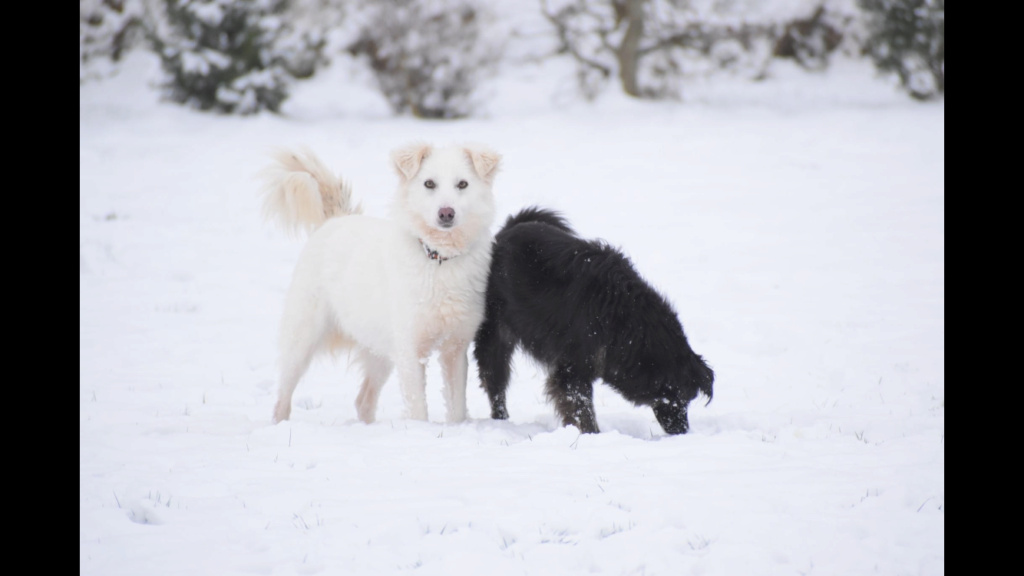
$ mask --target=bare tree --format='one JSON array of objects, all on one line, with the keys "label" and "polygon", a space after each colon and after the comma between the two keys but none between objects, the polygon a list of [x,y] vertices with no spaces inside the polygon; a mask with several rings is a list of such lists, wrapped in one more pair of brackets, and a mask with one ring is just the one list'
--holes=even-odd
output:
[{"label": "bare tree", "polygon": [[683,67],[704,63],[718,69],[745,65],[756,71],[754,76],[762,76],[771,57],[791,58],[807,68],[822,68],[827,62],[828,54],[838,47],[843,37],[841,22],[825,8],[825,0],[812,4],[810,13],[781,20],[763,14],[760,20],[747,18],[735,2],[708,0],[700,3],[702,10],[695,10],[695,0],[541,0],[542,12],[555,29],[563,50],[576,60],[579,83],[585,96],[593,97],[604,82],[616,75],[624,93],[640,98],[674,98],[679,96]]}]

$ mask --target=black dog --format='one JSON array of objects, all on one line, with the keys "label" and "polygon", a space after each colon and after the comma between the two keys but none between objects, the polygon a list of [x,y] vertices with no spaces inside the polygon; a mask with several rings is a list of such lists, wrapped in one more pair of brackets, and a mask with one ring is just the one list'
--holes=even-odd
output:
[{"label": "black dog", "polygon": [[509,382],[511,357],[517,345],[547,368],[546,391],[565,425],[574,424],[584,433],[598,433],[593,404],[593,383],[598,377],[636,405],[651,406],[666,434],[683,434],[689,429],[687,407],[700,392],[712,401],[713,370],[690,348],[682,326],[670,304],[641,278],[625,255],[601,241],[581,240],[558,213],[533,207],[508,218],[495,240],[487,289],[485,319],[476,333],[474,353],[483,387],[489,396],[493,419],[507,419],[506,390]]}]

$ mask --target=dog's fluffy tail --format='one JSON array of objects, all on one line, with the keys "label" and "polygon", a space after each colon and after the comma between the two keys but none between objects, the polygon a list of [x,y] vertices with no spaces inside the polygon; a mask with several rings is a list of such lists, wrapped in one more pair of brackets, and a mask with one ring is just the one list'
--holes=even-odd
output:
[{"label": "dog's fluffy tail", "polygon": [[337,216],[361,213],[363,208],[359,205],[353,206],[350,185],[330,172],[310,150],[304,149],[300,151],[280,150],[274,154],[275,162],[261,173],[265,183],[263,209],[264,217],[275,222],[289,232],[311,232],[317,229],[328,219]]},{"label": "dog's fluffy tail", "polygon": [[543,223],[557,228],[569,234],[575,235],[574,231],[570,226],[565,218],[555,211],[533,206],[524,209],[512,216],[509,216],[504,225],[503,230],[507,230],[518,224],[533,222]]},{"label": "dog's fluffy tail", "polygon": [[689,369],[692,382],[696,385],[697,389],[707,397],[706,405],[711,403],[713,396],[714,371],[699,354],[693,353],[690,359],[690,364]]}]

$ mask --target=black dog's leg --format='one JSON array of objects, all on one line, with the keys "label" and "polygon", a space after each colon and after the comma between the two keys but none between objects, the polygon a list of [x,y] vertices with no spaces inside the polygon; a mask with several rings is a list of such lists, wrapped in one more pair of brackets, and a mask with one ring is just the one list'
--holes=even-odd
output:
[{"label": "black dog's leg", "polygon": [[505,335],[507,331],[503,330],[494,316],[489,313],[479,328],[475,338],[474,352],[482,387],[487,393],[491,407],[491,418],[496,419],[508,419],[506,404],[506,391],[509,383],[511,359],[516,345]]},{"label": "black dog's leg", "polygon": [[556,410],[561,417],[564,425],[575,425],[584,433],[599,433],[594,411],[593,398],[593,379],[589,378],[575,370],[570,366],[557,368],[549,374],[546,387],[548,396],[555,405]]}]

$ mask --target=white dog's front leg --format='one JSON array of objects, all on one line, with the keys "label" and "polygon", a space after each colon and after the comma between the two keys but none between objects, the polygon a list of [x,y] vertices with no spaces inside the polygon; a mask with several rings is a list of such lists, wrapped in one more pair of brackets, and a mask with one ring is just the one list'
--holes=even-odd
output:
[{"label": "white dog's front leg", "polygon": [[466,401],[467,373],[468,369],[468,343],[450,341],[442,347],[440,357],[441,364],[445,387],[445,397],[448,422],[464,422],[467,416]]},{"label": "white dog's front leg", "polygon": [[399,362],[398,370],[399,382],[405,404],[407,418],[427,421],[427,408],[425,394],[425,361],[417,358],[406,358]]}]

